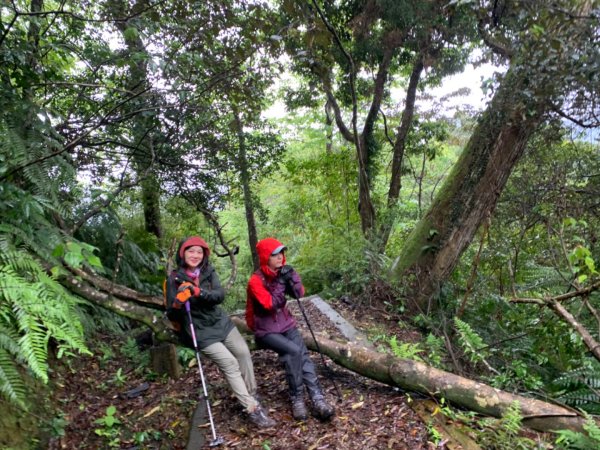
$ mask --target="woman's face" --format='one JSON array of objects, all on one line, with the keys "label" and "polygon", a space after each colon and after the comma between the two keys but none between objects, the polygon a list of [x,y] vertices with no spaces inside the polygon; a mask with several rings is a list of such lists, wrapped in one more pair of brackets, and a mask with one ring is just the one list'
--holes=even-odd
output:
[{"label": "woman's face", "polygon": [[184,252],[184,261],[187,266],[193,269],[199,266],[203,260],[204,254],[204,249],[200,246],[192,246],[187,248]]},{"label": "woman's face", "polygon": [[270,269],[275,271],[276,270],[282,267],[283,263],[284,255],[283,251],[276,255],[272,255],[270,256],[267,264]]}]

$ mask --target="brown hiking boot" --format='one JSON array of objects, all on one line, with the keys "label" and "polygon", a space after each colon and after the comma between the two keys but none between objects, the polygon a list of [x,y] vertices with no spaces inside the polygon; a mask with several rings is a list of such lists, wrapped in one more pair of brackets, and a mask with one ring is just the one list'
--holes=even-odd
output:
[{"label": "brown hiking boot", "polygon": [[326,402],[325,398],[321,395],[322,396],[314,396],[312,399],[312,412],[313,416],[319,420],[324,421],[328,420],[334,415],[335,411],[333,407]]},{"label": "brown hiking boot", "polygon": [[263,406],[258,405],[253,412],[249,412],[248,416],[251,422],[259,428],[268,428],[272,427],[276,425],[276,423],[273,419],[268,416],[266,411],[261,407]]},{"label": "brown hiking boot", "polygon": [[291,397],[292,411],[293,418],[298,421],[302,421],[306,420],[308,416],[308,412],[305,404],[304,397],[301,393],[300,395],[296,395]]}]

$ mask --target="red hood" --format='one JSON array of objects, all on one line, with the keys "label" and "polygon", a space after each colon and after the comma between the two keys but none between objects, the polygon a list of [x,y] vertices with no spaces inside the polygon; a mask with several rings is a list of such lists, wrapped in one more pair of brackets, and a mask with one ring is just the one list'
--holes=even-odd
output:
[{"label": "red hood", "polygon": [[[268,261],[271,254],[276,248],[283,245],[281,242],[276,239],[272,238],[265,238],[257,243],[256,247],[259,258],[260,268],[267,275],[274,276],[277,274],[268,267]],[[284,252],[283,263],[285,266],[286,262],[285,253]]]}]

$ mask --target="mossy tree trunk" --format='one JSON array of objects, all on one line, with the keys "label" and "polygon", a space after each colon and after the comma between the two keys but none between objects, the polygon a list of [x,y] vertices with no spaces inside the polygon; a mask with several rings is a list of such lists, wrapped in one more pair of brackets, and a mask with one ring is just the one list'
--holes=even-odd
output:
[{"label": "mossy tree trunk", "polygon": [[[591,14],[592,2],[582,1],[569,8],[550,8],[539,25],[541,33],[526,35],[513,43],[513,47],[503,49],[510,60],[510,65],[490,104],[482,116],[465,149],[427,212],[414,229],[397,260],[394,273],[405,283],[409,280],[409,305],[420,311],[429,309],[442,284],[454,270],[461,255],[471,242],[479,227],[493,211],[510,174],[524,151],[530,138],[551,113],[567,116],[560,108],[573,106],[567,99],[574,92],[592,94],[597,87],[588,81],[594,79],[594,64],[582,64],[581,61],[597,60],[597,47],[594,43],[597,22]],[[578,105],[583,113],[587,109],[582,103]]]},{"label": "mossy tree trunk", "polygon": [[540,111],[532,110],[527,102],[520,95],[524,83],[512,73],[508,73],[500,89],[483,115],[475,131],[429,209],[410,235],[395,265],[395,271],[398,276],[411,281],[413,308],[419,310],[429,309],[431,299],[438,291],[441,285],[453,271],[463,251],[468,247],[479,227],[492,212],[513,168],[525,150],[528,140],[542,119]]},{"label": "mossy tree trunk", "polygon": [[248,229],[248,240],[252,257],[253,267],[256,271],[259,267],[259,259],[256,247],[258,241],[254,209],[254,205],[251,187],[251,179],[249,171],[246,149],[246,141],[243,129],[243,124],[238,110],[234,108],[234,113],[236,132],[238,139],[238,164],[243,194],[246,221]]}]

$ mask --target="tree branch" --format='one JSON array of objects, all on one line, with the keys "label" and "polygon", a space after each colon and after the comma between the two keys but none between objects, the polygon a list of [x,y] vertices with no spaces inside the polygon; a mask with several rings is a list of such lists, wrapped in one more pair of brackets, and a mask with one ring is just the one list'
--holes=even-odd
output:
[{"label": "tree branch", "polygon": [[557,300],[552,300],[548,306],[552,309],[561,317],[581,336],[583,341],[588,348],[597,360],[600,361],[600,343],[593,338],[593,337],[583,325],[579,323],[571,313]]},{"label": "tree branch", "polygon": [[600,289],[600,280],[587,287],[582,289],[552,297],[543,298],[511,298],[510,301],[512,303],[533,303],[543,305],[547,305],[554,301],[560,302],[571,299],[576,297],[587,296],[592,292]]},{"label": "tree branch", "polygon": [[403,111],[401,121],[395,141],[393,145],[392,169],[387,201],[389,207],[393,206],[397,201],[401,187],[401,168],[408,134],[414,115],[414,110],[416,99],[416,93],[421,74],[424,68],[423,58],[424,54],[420,53],[414,65],[411,74],[407,91],[404,110]]},{"label": "tree branch", "polygon": [[129,16],[120,18],[90,19],[79,15],[70,11],[65,11],[61,9],[57,10],[34,12],[22,12],[17,10],[14,0],[12,0],[13,12],[18,15],[23,16],[34,16],[43,17],[51,15],[71,17],[80,21],[92,23],[101,22],[125,22],[131,19],[139,16],[159,5],[166,2],[168,0],[160,0],[148,6]]}]

